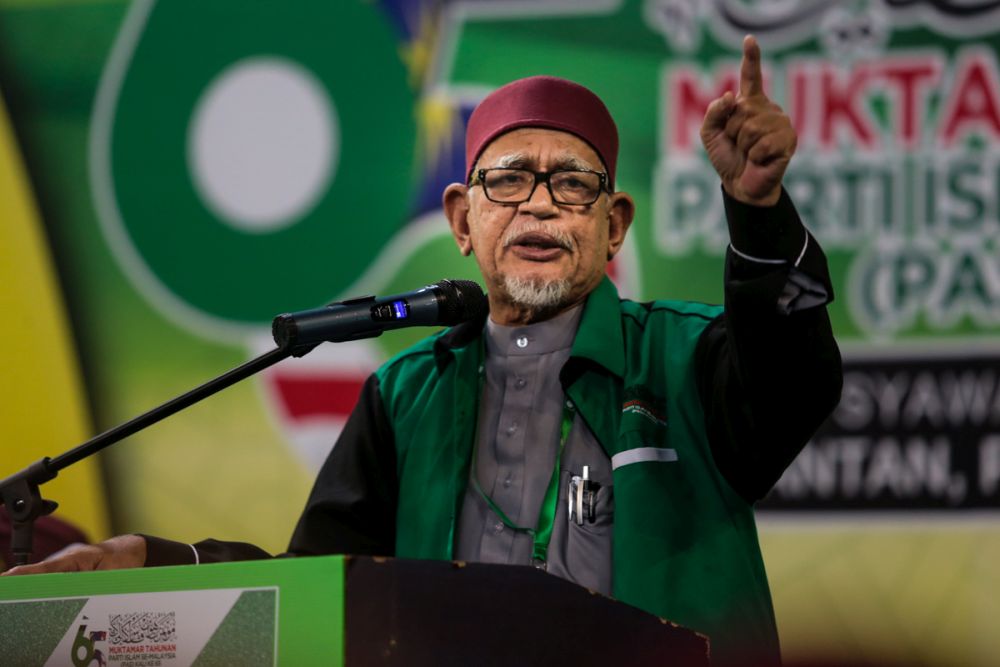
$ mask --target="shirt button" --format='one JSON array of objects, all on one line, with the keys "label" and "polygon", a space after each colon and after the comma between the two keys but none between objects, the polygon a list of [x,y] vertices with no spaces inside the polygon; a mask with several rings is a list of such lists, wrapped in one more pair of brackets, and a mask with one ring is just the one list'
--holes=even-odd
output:
[{"label": "shirt button", "polygon": [[504,479],[503,484],[504,488],[510,488],[512,484],[512,480],[510,477],[506,477],[508,478]]},{"label": "shirt button", "polygon": [[507,433],[508,435],[512,435],[516,432],[518,427],[518,423],[515,421],[507,428]]},{"label": "shirt button", "polygon": [[501,522],[497,522],[494,526],[494,530],[497,534],[502,532],[504,528],[504,524]]},{"label": "shirt button", "polygon": [[529,341],[527,337],[521,336],[516,339],[516,344],[519,348],[523,348],[527,347]]},{"label": "shirt button", "polygon": [[518,378],[515,382],[515,386],[518,390],[525,387],[527,383],[525,379],[523,378]]}]

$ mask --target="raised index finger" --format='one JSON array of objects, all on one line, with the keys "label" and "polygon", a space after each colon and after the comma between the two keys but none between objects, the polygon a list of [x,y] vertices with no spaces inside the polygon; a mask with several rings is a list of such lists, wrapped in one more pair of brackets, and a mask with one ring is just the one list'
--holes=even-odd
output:
[{"label": "raised index finger", "polygon": [[743,42],[743,55],[740,74],[740,97],[748,97],[763,94],[763,88],[760,47],[753,35],[747,35]]}]

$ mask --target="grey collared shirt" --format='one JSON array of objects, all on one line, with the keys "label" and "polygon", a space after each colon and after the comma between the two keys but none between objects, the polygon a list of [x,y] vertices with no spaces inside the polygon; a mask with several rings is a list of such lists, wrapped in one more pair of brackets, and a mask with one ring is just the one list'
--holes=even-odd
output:
[{"label": "grey collared shirt", "polygon": [[[550,320],[522,327],[507,327],[488,321],[486,329],[486,358],[474,461],[470,473],[494,502],[516,526],[535,528],[558,452],[565,395],[558,376],[568,359],[583,309],[577,307]],[[546,568],[551,573],[610,596],[612,588],[611,567],[613,500],[611,464],[608,456],[579,415],[575,416],[560,462],[559,494]],[[464,499],[456,537],[455,556],[460,560],[531,565],[534,541],[528,534],[509,529],[483,499],[470,478]],[[584,465],[588,466],[590,479],[599,484],[594,522],[569,522],[567,500],[571,477],[581,475]]]}]

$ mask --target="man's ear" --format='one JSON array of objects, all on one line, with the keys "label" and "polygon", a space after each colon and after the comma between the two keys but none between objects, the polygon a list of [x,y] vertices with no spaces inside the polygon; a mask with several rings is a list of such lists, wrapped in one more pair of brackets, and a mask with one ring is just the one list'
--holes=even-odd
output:
[{"label": "man's ear", "polygon": [[469,208],[468,189],[466,185],[458,183],[451,183],[445,190],[442,198],[443,208],[454,238],[463,256],[468,256],[473,252],[471,236],[471,231],[468,219]]},{"label": "man's ear", "polygon": [[609,213],[608,218],[609,230],[607,259],[610,261],[622,247],[626,234],[634,218],[635,205],[630,195],[624,192],[615,192],[609,196]]}]

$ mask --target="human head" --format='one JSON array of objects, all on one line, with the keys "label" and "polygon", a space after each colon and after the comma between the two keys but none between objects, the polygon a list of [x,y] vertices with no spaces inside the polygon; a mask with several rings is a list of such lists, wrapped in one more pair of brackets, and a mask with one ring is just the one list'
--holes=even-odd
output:
[{"label": "human head", "polygon": [[528,201],[518,204],[502,204],[490,201],[474,178],[474,170],[501,166],[520,167],[537,172],[582,168],[607,174],[609,184],[614,182],[618,143],[617,129],[603,102],[592,92],[578,84],[553,77],[532,77],[507,84],[486,97],[473,113],[468,124],[466,144],[466,184],[450,184],[444,194],[444,208],[458,246],[465,255],[474,253],[489,291],[492,319],[502,323],[521,323],[546,319],[580,302],[601,282],[608,261],[619,251],[635,208],[629,195],[607,188],[591,206],[554,204],[547,187],[539,184]]},{"label": "human head", "polygon": [[506,84],[489,95],[476,107],[468,122],[466,134],[466,182],[470,179],[478,158],[484,149],[497,137],[520,127],[536,127],[563,131],[578,136],[591,146],[601,159],[613,190],[618,150],[618,132],[612,116],[600,98],[584,86],[568,80],[550,76],[532,76]]}]

